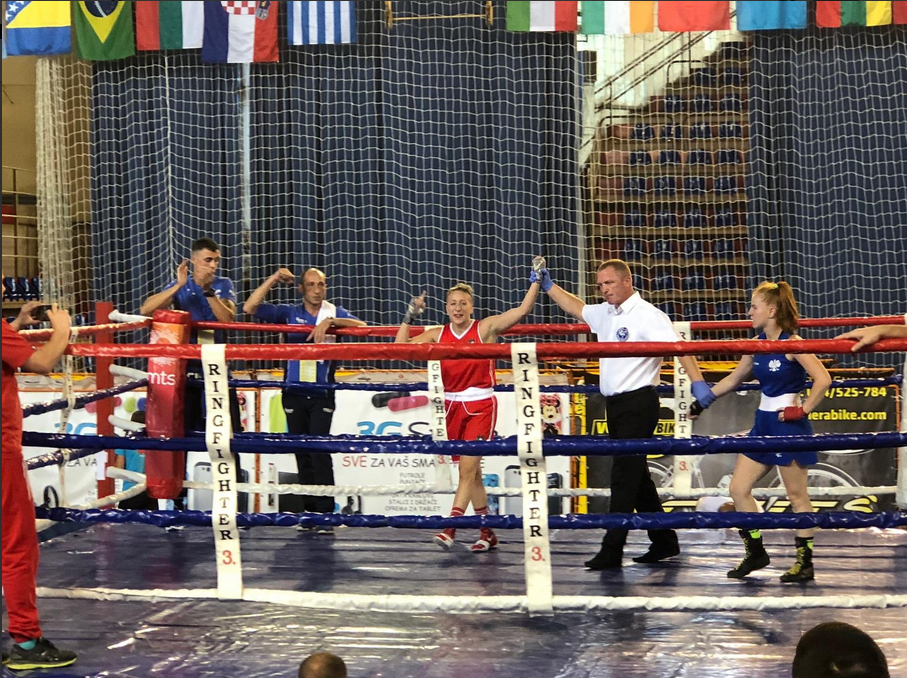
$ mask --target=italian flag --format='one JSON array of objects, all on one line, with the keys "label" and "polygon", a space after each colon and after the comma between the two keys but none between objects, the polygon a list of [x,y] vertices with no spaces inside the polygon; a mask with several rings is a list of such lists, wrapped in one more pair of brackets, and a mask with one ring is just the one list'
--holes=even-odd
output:
[{"label": "italian flag", "polygon": [[816,2],[816,26],[834,28],[851,25],[862,26],[882,26],[894,23],[902,23],[907,21],[905,9],[907,2],[875,1],[821,1]]},{"label": "italian flag", "polygon": [[163,2],[140,0],[135,3],[136,17],[136,47],[140,50],[197,49],[202,47],[204,28],[204,2],[200,0],[196,1],[167,1]]},{"label": "italian flag", "polygon": [[615,35],[654,32],[654,1],[590,1],[584,0],[581,4],[581,34],[610,34]]},{"label": "italian flag", "polygon": [[578,2],[572,1],[508,1],[506,22],[508,31],[541,32],[563,31],[576,32],[578,27]]}]

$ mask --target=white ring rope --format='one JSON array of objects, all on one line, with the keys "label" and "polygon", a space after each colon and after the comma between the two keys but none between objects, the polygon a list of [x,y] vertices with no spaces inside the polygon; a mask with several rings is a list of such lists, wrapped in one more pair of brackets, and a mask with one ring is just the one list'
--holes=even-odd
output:
[{"label": "white ring rope", "polygon": [[108,318],[111,322],[118,323],[142,322],[151,319],[151,317],[139,315],[122,313],[117,310],[113,310],[108,316]]},{"label": "white ring rope", "polygon": [[[322,485],[237,483],[237,490],[241,492],[267,494],[288,494],[318,496],[380,496],[438,494],[452,494],[455,490],[443,486],[428,484],[394,485]],[[840,496],[890,495],[898,491],[896,486],[849,486],[845,487],[823,487],[809,488],[810,497]],[[612,491],[608,488],[547,488],[548,497],[608,497]],[[136,482],[144,482],[145,476],[139,473],[116,468],[107,468],[108,477],[124,479]],[[689,498],[729,496],[726,488],[695,488],[690,491]],[[753,496],[757,498],[787,497],[786,488],[754,488]],[[521,496],[521,488],[502,488],[486,487],[486,493],[490,496],[516,497]],[[192,481],[184,481],[183,488],[201,490],[214,490],[214,484]],[[659,495],[673,497],[673,489],[669,487],[658,488]]]},{"label": "white ring rope", "polygon": [[[591,596],[553,596],[553,609],[563,612],[618,611],[640,610],[657,611],[757,611],[825,608],[848,609],[874,608],[878,609],[907,607],[907,594],[877,595],[792,596],[739,597],[735,596],[621,597]],[[245,588],[241,600],[249,602],[257,602],[301,608],[379,612],[453,613],[498,612],[526,613],[529,609],[527,596],[445,596],[341,594]],[[85,588],[62,589],[38,586],[37,595],[44,598],[116,601],[140,600],[159,602],[175,600],[218,600],[217,589],[141,590],[137,589]]]},{"label": "white ring rope", "polygon": [[116,376],[122,376],[132,380],[148,379],[148,372],[124,366],[114,364],[109,367],[110,373]]}]

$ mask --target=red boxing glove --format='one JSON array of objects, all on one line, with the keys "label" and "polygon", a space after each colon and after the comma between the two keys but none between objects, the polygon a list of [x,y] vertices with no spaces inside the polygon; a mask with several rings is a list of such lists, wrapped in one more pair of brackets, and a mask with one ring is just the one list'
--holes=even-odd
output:
[{"label": "red boxing glove", "polygon": [[787,422],[796,421],[804,418],[807,416],[802,407],[798,406],[790,406],[784,408],[779,414],[779,420]]}]

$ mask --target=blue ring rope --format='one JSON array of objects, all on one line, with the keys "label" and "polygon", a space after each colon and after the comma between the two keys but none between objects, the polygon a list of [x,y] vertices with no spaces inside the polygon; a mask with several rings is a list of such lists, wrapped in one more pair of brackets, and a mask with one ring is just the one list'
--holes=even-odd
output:
[{"label": "blue ring rope", "polygon": [[[660,438],[625,440],[611,440],[605,437],[587,436],[561,436],[544,439],[543,450],[546,456],[619,456],[639,454],[654,455],[683,455],[828,451],[852,449],[894,448],[907,446],[907,432],[755,437],[711,437],[695,436],[689,439]],[[410,438],[398,436],[291,436],[287,434],[242,433],[234,435],[229,444],[233,452],[268,454],[305,452],[369,454],[408,453],[477,456],[513,456],[516,452],[516,436],[488,441],[456,441],[434,442],[427,438]],[[110,449],[114,448],[152,450],[189,451],[208,451],[203,438],[130,438],[25,432],[22,445],[38,447]]]},{"label": "blue ring rope", "polygon": [[[576,514],[549,517],[549,529],[626,529],[631,530],[725,528],[760,529],[807,529],[812,528],[833,529],[888,528],[907,525],[907,513],[890,512],[885,513],[830,512],[810,513],[680,513],[606,514]],[[323,525],[377,528],[384,527],[433,530],[447,528],[470,528],[517,529],[523,526],[522,516],[498,515],[453,517],[407,515],[401,516],[295,513],[236,513],[236,524],[243,527],[294,526],[314,527]],[[37,517],[63,522],[96,523],[139,523],[165,527],[178,525],[212,526],[212,513],[205,511],[130,511],[114,509],[79,509],[35,507]]]},{"label": "blue ring rope", "polygon": [[[121,385],[90,393],[76,396],[74,409],[84,408],[89,403],[99,401],[126,392],[147,386],[148,382],[147,378],[128,382]],[[22,408],[22,414],[23,418],[34,415],[65,409],[69,403],[64,399],[30,405]]]}]

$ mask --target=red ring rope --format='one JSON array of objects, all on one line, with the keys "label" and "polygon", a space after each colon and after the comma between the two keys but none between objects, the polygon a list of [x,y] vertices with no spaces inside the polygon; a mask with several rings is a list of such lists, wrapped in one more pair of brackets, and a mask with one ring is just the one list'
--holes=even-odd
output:
[{"label": "red ring rope", "polygon": [[[570,359],[606,357],[655,357],[688,355],[733,354],[738,355],[780,353],[849,353],[854,343],[848,340],[788,340],[782,341],[735,340],[729,341],[566,343],[542,343],[535,346],[540,359]],[[509,360],[511,352],[509,344],[496,344],[459,346],[433,343],[415,344],[363,343],[305,345],[295,344],[263,345],[226,345],[226,360],[248,359],[259,360],[391,360],[420,361],[464,358]],[[199,345],[73,344],[65,351],[71,355],[106,357],[166,357],[197,359],[202,355]],[[864,349],[865,352],[886,352],[907,351],[907,339],[886,339]]]}]

